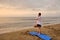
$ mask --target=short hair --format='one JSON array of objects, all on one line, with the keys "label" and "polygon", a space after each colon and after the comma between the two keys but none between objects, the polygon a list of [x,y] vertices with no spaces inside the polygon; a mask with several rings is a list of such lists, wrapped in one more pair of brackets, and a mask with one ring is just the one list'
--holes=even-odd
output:
[{"label": "short hair", "polygon": [[41,16],[41,13],[39,13],[38,16]]}]

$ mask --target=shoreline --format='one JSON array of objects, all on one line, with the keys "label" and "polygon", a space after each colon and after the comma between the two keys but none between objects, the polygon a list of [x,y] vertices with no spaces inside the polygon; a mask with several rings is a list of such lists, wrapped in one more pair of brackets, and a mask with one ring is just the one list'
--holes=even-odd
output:
[{"label": "shoreline", "polygon": [[[24,30],[33,28],[35,28],[31,26],[29,27],[14,27],[4,28],[0,29],[0,34],[8,33],[13,32]],[[41,27],[45,26],[54,25],[58,25],[56,24],[46,24],[48,25],[44,25]]]},{"label": "shoreline", "polygon": [[8,33],[13,32],[19,31],[27,29],[30,29],[34,27],[22,27],[24,28],[16,27],[12,27],[10,28],[4,28],[0,29],[0,34]]}]

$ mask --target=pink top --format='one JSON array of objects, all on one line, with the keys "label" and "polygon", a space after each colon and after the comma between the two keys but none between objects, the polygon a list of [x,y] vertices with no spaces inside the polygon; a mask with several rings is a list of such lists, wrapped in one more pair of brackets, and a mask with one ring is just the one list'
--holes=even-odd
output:
[{"label": "pink top", "polygon": [[40,24],[41,26],[41,16],[38,16],[37,19],[36,24]]}]

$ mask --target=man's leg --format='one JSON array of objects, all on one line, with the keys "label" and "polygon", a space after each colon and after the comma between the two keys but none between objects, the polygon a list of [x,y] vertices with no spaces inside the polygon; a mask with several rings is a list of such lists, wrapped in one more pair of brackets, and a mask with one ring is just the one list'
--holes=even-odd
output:
[{"label": "man's leg", "polygon": [[41,33],[41,27],[38,27],[38,32]]},{"label": "man's leg", "polygon": [[37,27],[35,28],[38,33],[41,33],[41,27]]}]

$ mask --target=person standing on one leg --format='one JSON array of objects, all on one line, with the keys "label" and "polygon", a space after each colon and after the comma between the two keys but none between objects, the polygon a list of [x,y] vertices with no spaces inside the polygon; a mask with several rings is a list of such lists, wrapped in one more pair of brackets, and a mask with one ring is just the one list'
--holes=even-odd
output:
[{"label": "person standing on one leg", "polygon": [[36,20],[36,25],[33,27],[35,27],[37,32],[40,33],[41,33],[41,13],[38,13],[38,16]]}]

